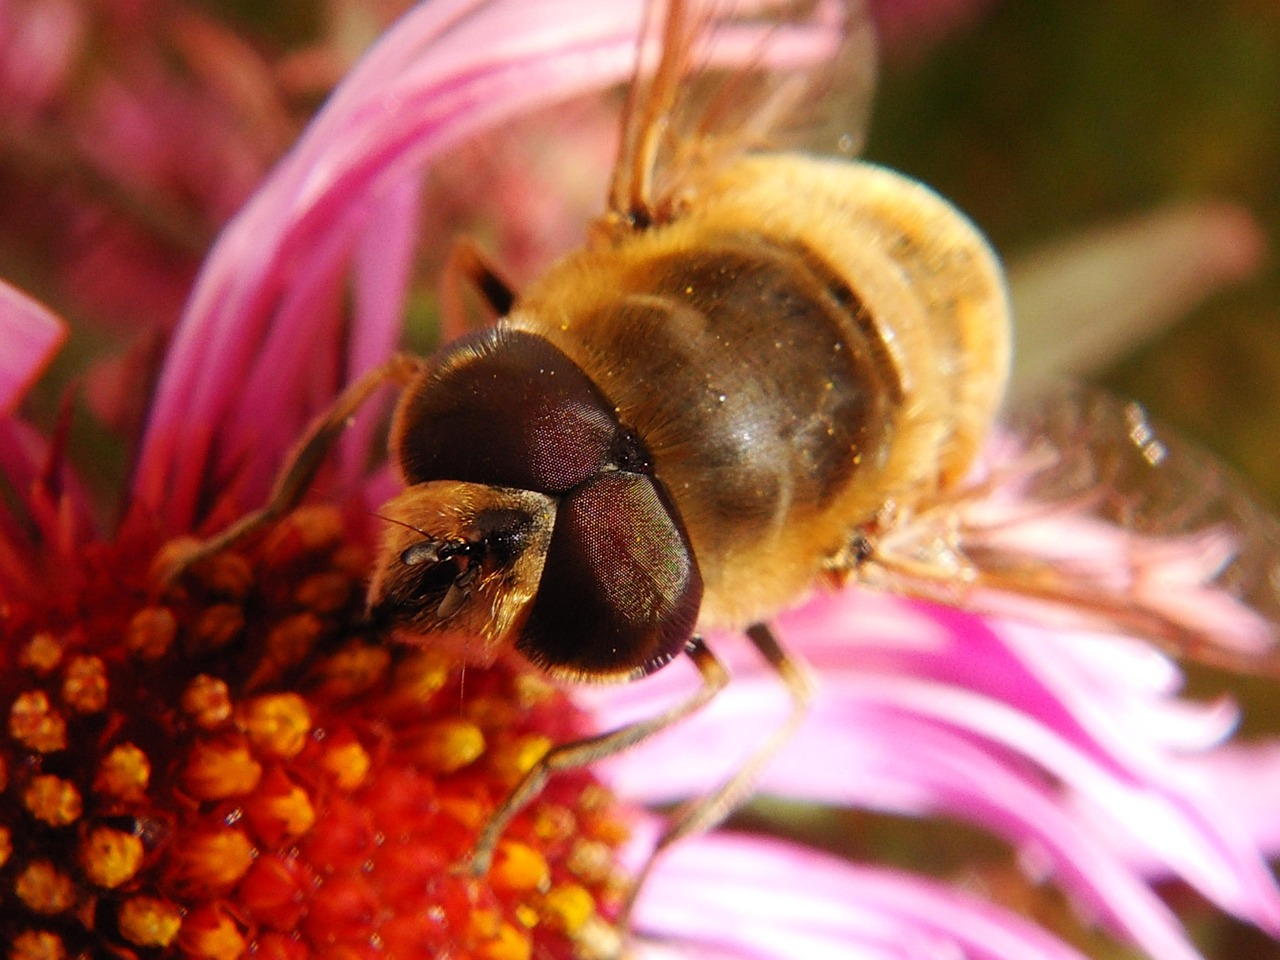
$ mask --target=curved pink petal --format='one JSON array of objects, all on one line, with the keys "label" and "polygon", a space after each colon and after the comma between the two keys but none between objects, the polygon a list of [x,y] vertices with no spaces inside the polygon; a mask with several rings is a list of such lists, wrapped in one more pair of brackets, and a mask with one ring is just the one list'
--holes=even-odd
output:
[{"label": "curved pink petal", "polygon": [[12,412],[66,339],[67,329],[62,320],[47,308],[13,286],[0,280],[0,413]]},{"label": "curved pink petal", "polygon": [[657,943],[639,945],[639,957],[743,958],[789,960],[800,957],[835,957],[880,960],[971,958],[975,960],[1083,960],[1080,954],[1031,923],[979,899],[922,878],[886,870],[853,866],[832,857],[770,840],[714,834],[680,844],[663,859],[637,904],[637,931]]},{"label": "curved pink petal", "polygon": [[[790,797],[918,816],[946,814],[960,817],[1008,838],[1038,875],[1055,877],[1081,904],[1157,956],[1196,957],[1176,918],[1150,887],[1153,863],[1181,878],[1225,908],[1274,932],[1280,929],[1280,895],[1255,837],[1239,826],[1239,816],[1206,778],[1187,768],[1185,751],[1210,749],[1231,731],[1236,711],[1226,702],[1195,705],[1173,698],[1177,675],[1167,660],[1137,642],[1051,632],[1017,624],[989,623],[956,611],[849,591],[814,601],[779,622],[784,636],[814,667],[822,682],[812,718],[767,773],[762,788]],[[777,680],[726,637],[717,647],[734,666],[735,682],[704,713],[649,750],[622,755],[608,772],[622,794],[658,803],[707,791],[785,716],[786,702]],[[628,689],[587,694],[608,725],[651,712],[694,678],[673,672]]]},{"label": "curved pink petal", "polygon": [[[1230,745],[1207,754],[1187,757],[1181,761],[1189,776],[1210,785],[1228,811],[1234,825],[1273,860],[1280,855],[1280,765],[1280,742],[1273,739],[1260,742]],[[1130,859],[1154,876],[1163,876],[1167,867],[1144,850],[1131,850]],[[1123,843],[1125,838],[1117,838],[1117,843]]]},{"label": "curved pink petal", "polygon": [[1092,371],[1156,335],[1207,297],[1254,272],[1267,246],[1261,227],[1249,212],[1229,203],[1200,203],[1172,206],[1125,221],[1094,228],[1037,251],[1010,266],[1010,286],[1017,326],[1016,376],[1031,384],[1052,377]]},{"label": "curved pink petal", "polygon": [[[385,227],[373,218],[388,196],[398,196],[428,159],[446,147],[516,111],[623,78],[631,66],[638,11],[637,3],[592,6],[544,0],[534,3],[438,3],[418,6],[390,31],[345,81],[296,147],[221,237],[202,273],[175,339],[144,439],[134,495],[141,505],[179,527],[192,521],[201,490],[224,484],[237,467],[234,458],[250,445],[258,462],[270,463],[293,440],[316,407],[315,395],[332,395],[341,380],[332,356],[308,357],[307,348],[336,341],[344,279],[361,236]],[[262,389],[246,400],[239,388],[261,381],[273,384],[275,398],[311,398],[261,418]],[[254,435],[230,446],[230,464],[219,445],[218,431],[247,422],[255,427]],[[385,330],[356,328],[345,339],[387,343]],[[274,366],[279,353],[262,344],[286,344],[295,360],[282,370]],[[403,291],[388,287],[383,296],[394,302]],[[374,322],[384,324],[389,311],[382,311]]]},{"label": "curved pink petal", "polygon": [[[413,231],[387,227],[388,204],[415,184],[424,165],[445,149],[513,114],[619,81],[632,70],[641,5],[640,0],[594,5],[578,0],[472,1],[420,4],[393,27],[348,76],[293,150],[221,237],[204,267],[172,346],[144,438],[134,492],[138,505],[176,527],[198,521],[199,505],[221,495],[260,496],[270,469],[320,405],[355,370],[338,362],[361,342],[382,345],[359,354],[370,365],[385,354],[395,310],[359,311],[350,325],[343,320],[343,297],[363,238],[381,232],[382,257],[406,262],[415,239]],[[810,31],[771,35],[770,62],[797,63],[830,47],[832,21]],[[403,271],[383,270],[355,283],[362,303],[398,304],[403,296]],[[734,30],[715,51],[726,62],[755,54],[763,27]]]},{"label": "curved pink petal", "polygon": [[68,0],[44,0],[39,3],[16,4],[8,3],[0,5],[0,97],[10,118],[23,113],[34,113],[44,107],[67,79],[85,33],[84,13]]}]

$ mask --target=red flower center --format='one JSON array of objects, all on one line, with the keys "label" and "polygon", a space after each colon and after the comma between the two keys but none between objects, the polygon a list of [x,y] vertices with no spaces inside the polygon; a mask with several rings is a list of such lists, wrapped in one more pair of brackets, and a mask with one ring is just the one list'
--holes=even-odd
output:
[{"label": "red flower center", "polygon": [[248,546],[204,560],[172,588],[156,589],[152,548],[126,541],[91,551],[70,586],[44,597],[11,600],[0,619],[0,707],[8,720],[0,746],[0,929],[12,960],[52,960],[80,955],[205,958],[380,958],[442,956],[514,960],[608,953],[622,884],[613,855],[626,834],[610,794],[586,772],[562,775],[511,823],[487,876],[476,880],[465,868],[478,832],[529,766],[553,743],[583,735],[582,718],[542,676],[517,662],[460,673],[442,652],[393,645],[362,622],[366,552],[333,508],[305,508]]}]

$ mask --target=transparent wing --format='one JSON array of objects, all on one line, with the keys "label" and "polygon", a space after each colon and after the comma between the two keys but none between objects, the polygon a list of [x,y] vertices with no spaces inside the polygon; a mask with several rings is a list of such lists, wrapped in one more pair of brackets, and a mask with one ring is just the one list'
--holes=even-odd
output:
[{"label": "transparent wing", "polygon": [[620,150],[611,181],[606,227],[618,230],[640,229],[675,218],[696,194],[696,183],[703,174],[742,151],[800,146],[819,152],[854,153],[862,147],[875,78],[874,30],[861,0],[648,0],[634,75],[624,111]]},{"label": "transparent wing", "polygon": [[1063,386],[1018,408],[996,438],[987,462],[966,487],[925,506],[909,517],[892,518],[858,572],[859,578],[889,590],[985,611],[1018,615],[1037,621],[1115,631],[1147,637],[1177,655],[1238,671],[1280,674],[1280,522],[1245,491],[1239,478],[1203,450],[1157,431],[1140,408],[1084,386]]}]

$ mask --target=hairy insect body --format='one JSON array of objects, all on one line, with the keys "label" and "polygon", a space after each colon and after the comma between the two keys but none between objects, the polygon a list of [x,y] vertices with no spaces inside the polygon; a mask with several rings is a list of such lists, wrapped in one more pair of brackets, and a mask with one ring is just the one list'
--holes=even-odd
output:
[{"label": "hairy insect body", "polygon": [[[962,214],[925,187],[892,172],[846,159],[750,151],[810,131],[832,146],[857,140],[858,101],[871,90],[870,24],[859,2],[766,4],[776,23],[762,24],[758,5],[648,1],[606,204],[585,248],[566,256],[520,296],[465,243],[450,262],[502,318],[493,328],[451,344],[430,360],[400,354],[356,380],[310,428],[279,475],[268,503],[196,548],[166,577],[258,530],[297,504],[345,422],[387,380],[402,385],[389,442],[405,487],[378,511],[387,523],[367,594],[372,627],[405,641],[451,651],[460,663],[490,663],[513,649],[558,678],[617,681],[646,675],[680,655],[699,674],[699,687],[659,712],[548,750],[494,809],[476,837],[470,872],[485,874],[506,828],[553,774],[629,749],[698,711],[727,685],[731,673],[701,636],[709,628],[738,629],[790,694],[790,714],[717,788],[674,813],[616,920],[621,933],[655,856],[683,837],[711,828],[743,800],[765,763],[802,724],[813,689],[808,670],[764,622],[823,582],[849,579],[906,596],[1018,616],[1034,609],[1091,630],[1119,628],[1212,663],[1280,673],[1277,643],[1280,526],[1207,458],[1155,439],[1139,409],[1072,389],[1009,421],[992,470],[974,469],[1003,399],[1010,348],[1009,310],[1001,271],[986,241]],[[1212,562],[1183,578],[1241,599],[1210,618],[1149,588],[1170,555],[1158,539],[1203,544]],[[741,73],[717,73],[718,54],[763,25],[768,37]],[[831,39],[807,66],[794,62],[790,39]],[[805,122],[826,101],[843,136]],[[1113,542],[1098,566],[1088,545]]]},{"label": "hairy insect body", "polygon": [[846,548],[851,537],[889,504],[907,505],[962,476],[996,414],[1005,381],[1009,345],[1005,291],[995,258],[976,230],[936,195],[910,180],[873,166],[792,155],[760,155],[739,160],[698,193],[697,206],[677,222],[568,257],[525,294],[507,323],[545,337],[591,377],[615,406],[618,419],[639,434],[681,518],[705,583],[699,622],[703,627],[743,627],[795,603]]},{"label": "hairy insect body", "polygon": [[404,394],[392,433],[407,489],[387,506],[392,526],[371,594],[374,610],[426,634],[481,635],[480,660],[510,643],[552,672],[598,680],[647,674],[680,653],[696,629],[750,626],[797,601],[824,575],[847,572],[850,541],[888,507],[904,509],[962,477],[996,413],[1007,368],[1008,324],[1002,277],[984,239],[942,199],[906,178],[870,166],[787,154],[742,157],[690,189],[696,200],[671,222],[594,244],[564,259],[523,295],[496,329],[447,349]]}]

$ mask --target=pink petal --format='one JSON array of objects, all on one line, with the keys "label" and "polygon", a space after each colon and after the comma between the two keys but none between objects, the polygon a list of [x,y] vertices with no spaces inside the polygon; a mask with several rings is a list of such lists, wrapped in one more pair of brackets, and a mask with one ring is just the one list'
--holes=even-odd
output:
[{"label": "pink petal", "polygon": [[[1149,886],[1150,868],[1138,869],[1133,851],[1198,888],[1220,905],[1271,930],[1280,929],[1280,894],[1255,839],[1237,826],[1238,816],[1205,779],[1189,772],[1181,751],[1209,749],[1231,730],[1236,712],[1225,702],[1198,706],[1170,698],[1177,673],[1145,646],[1112,638],[1061,635],[1022,625],[985,623],[962,613],[849,591],[836,598],[821,598],[779,621],[785,637],[815,667],[822,684],[811,720],[769,770],[761,787],[784,796],[918,816],[950,814],[993,830],[1018,847],[1039,877],[1054,876],[1091,913],[1126,933],[1155,956],[1195,957],[1177,920]],[[785,716],[786,702],[776,679],[727,639],[715,647],[734,667],[735,683],[702,714],[661,742],[620,757],[607,768],[617,790],[646,802],[666,802],[707,791]],[[630,689],[586,694],[611,725],[670,701],[693,678],[666,671]]]},{"label": "pink petal", "polygon": [[[268,181],[222,235],[202,272],[175,338],[145,434],[134,493],[139,506],[178,527],[197,522],[196,505],[213,495],[260,498],[265,484],[263,464],[273,464],[344,377],[363,370],[334,370],[340,337],[345,286],[362,237],[384,228],[374,218],[442,150],[519,112],[622,80],[632,68],[641,0],[598,5],[576,0],[504,0],[486,3],[453,1],[415,6],[358,64]],[[824,27],[772,36],[770,62],[796,63],[830,46],[830,29]],[[756,52],[761,28],[730,30],[715,55],[730,60]],[[401,273],[388,271],[375,298],[393,304],[403,296]],[[390,232],[400,250],[392,260],[405,258],[411,234]],[[362,360],[371,364],[385,355],[385,339],[382,347],[365,350]],[[367,303],[370,286],[357,282]]]},{"label": "pink petal", "polygon": [[66,339],[67,330],[62,320],[41,304],[4,281],[0,280],[0,414],[14,409]]},{"label": "pink petal", "polygon": [[[418,237],[421,183],[415,178],[404,180],[383,199],[381,209],[372,216],[373,228],[366,232],[356,253],[357,260],[354,296],[354,326],[346,369],[347,379],[353,379],[395,352],[399,343]],[[377,435],[377,425],[372,417],[366,417],[348,431],[342,451],[344,480],[349,487],[363,476]]]},{"label": "pink petal", "polygon": [[1109,226],[1097,227],[1020,259],[1010,268],[1010,286],[1018,325],[1015,367],[1017,377],[1033,383],[1050,377],[1095,370],[1167,327],[1205,298],[1251,274],[1259,264],[1267,243],[1258,224],[1249,212],[1223,202],[1179,205]]},{"label": "pink petal", "polygon": [[874,16],[882,44],[888,57],[896,59],[908,59],[919,56],[948,35],[977,19],[994,4],[993,0],[869,0],[869,6]]},{"label": "pink petal", "polygon": [[[136,491],[140,504],[179,526],[190,523],[204,476],[236,470],[235,454],[251,443],[258,461],[270,463],[298,433],[318,404],[302,389],[319,374],[319,394],[331,393],[338,385],[332,370],[296,361],[280,370],[275,352],[262,353],[261,343],[297,345],[319,343],[336,335],[343,278],[362,233],[382,227],[369,221],[379,205],[438,151],[516,111],[623,78],[631,65],[638,7],[635,3],[575,7],[560,0],[493,4],[471,12],[472,3],[430,4],[413,9],[356,67],[295,148],[220,239],[203,272],[177,334],[144,441]],[[293,410],[283,402],[266,433],[230,446],[232,463],[216,448],[214,424],[261,422],[261,390],[247,403],[239,390],[246,383],[274,383],[276,398],[294,398]]]},{"label": "pink petal", "polygon": [[[1273,739],[1250,744],[1232,745],[1205,755],[1188,757],[1183,760],[1190,776],[1211,786],[1230,813],[1233,823],[1272,859],[1280,855],[1280,743]],[[1146,869],[1157,871],[1162,867],[1145,858],[1142,862]]]},{"label": "pink petal", "polygon": [[637,906],[637,931],[658,941],[653,945],[641,944],[637,953],[644,958],[708,957],[773,958],[823,957],[946,960],[961,957],[981,960],[1083,960],[1080,954],[1029,922],[993,905],[928,880],[887,870],[852,866],[832,857],[777,842],[740,836],[714,835],[697,838],[674,848],[660,863]]},{"label": "pink petal", "polygon": [[19,113],[35,113],[44,107],[66,81],[84,32],[83,14],[74,4],[63,0],[42,0],[38,3],[0,5],[0,96],[11,119]]}]

